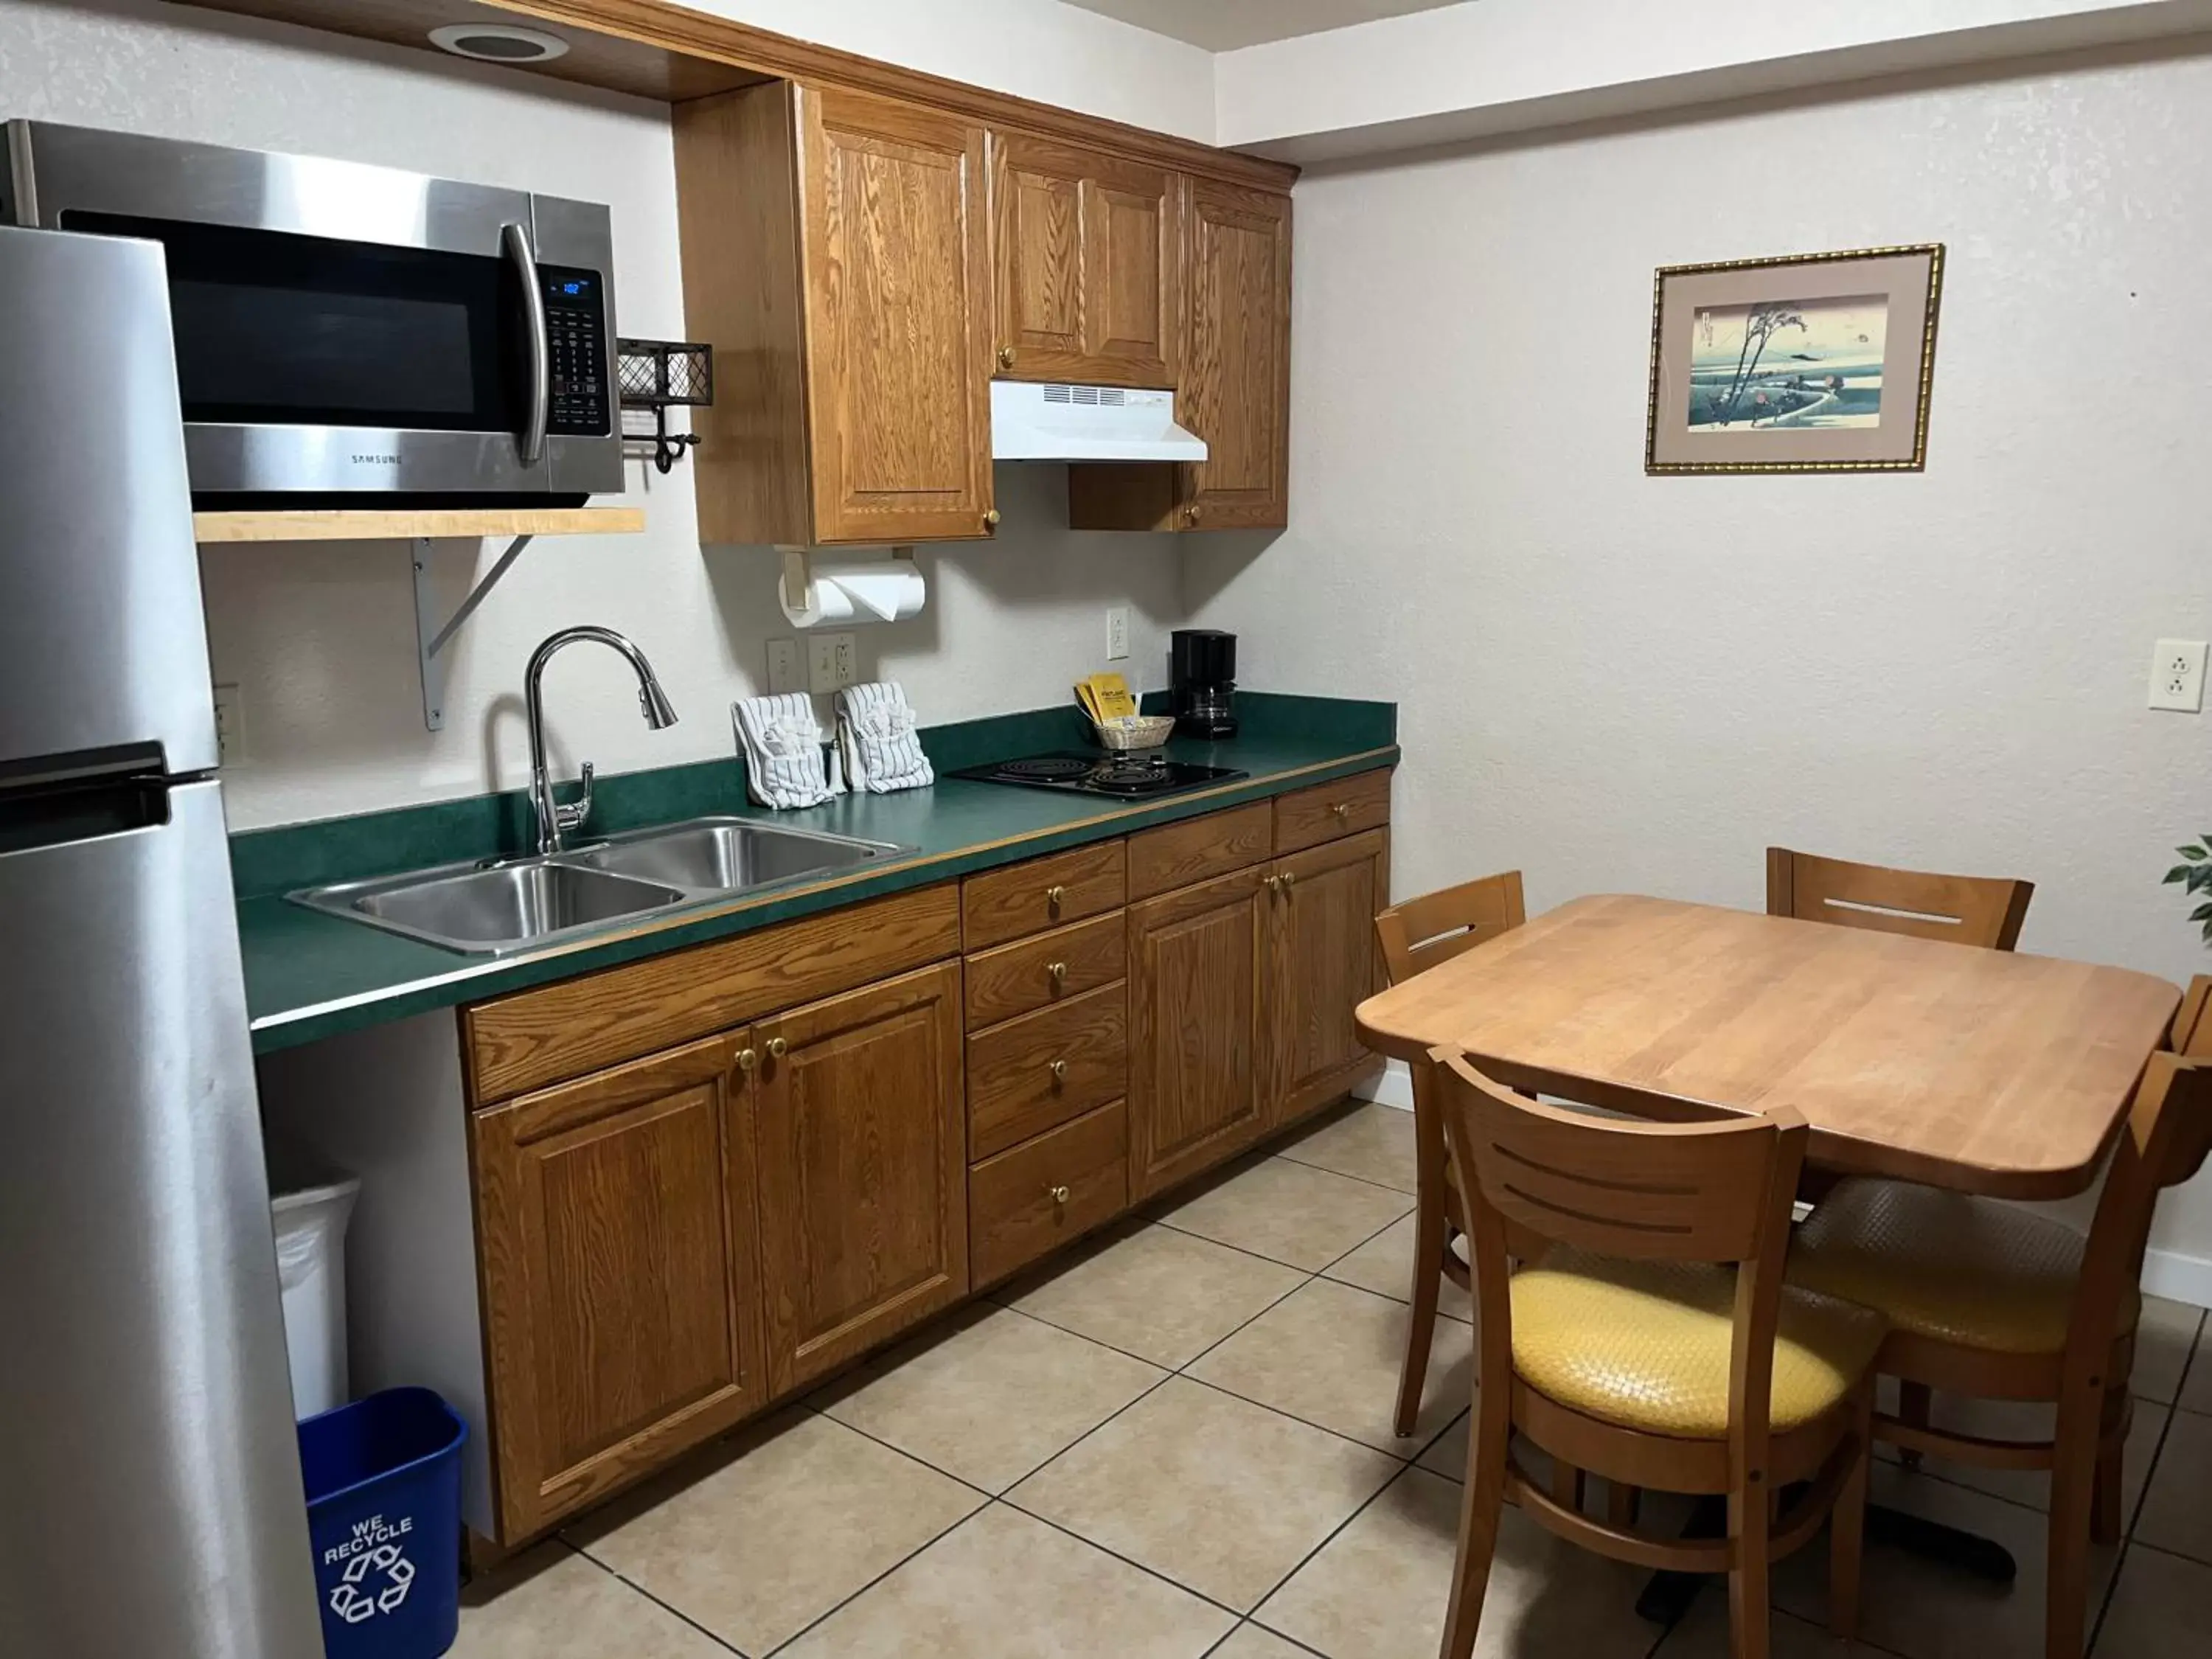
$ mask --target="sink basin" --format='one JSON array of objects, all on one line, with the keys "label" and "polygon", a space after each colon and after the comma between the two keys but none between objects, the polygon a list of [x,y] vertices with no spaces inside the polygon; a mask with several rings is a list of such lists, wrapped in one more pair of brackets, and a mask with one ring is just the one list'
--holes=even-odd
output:
[{"label": "sink basin", "polygon": [[631,834],[570,855],[579,866],[688,889],[726,892],[852,866],[905,850],[890,844],[786,829],[738,818],[696,820],[664,829]]},{"label": "sink basin", "polygon": [[337,889],[319,908],[339,909],[383,927],[460,951],[490,951],[514,948],[681,903],[688,896],[680,889],[566,863],[532,862],[451,874],[408,878],[362,885],[349,894]]}]

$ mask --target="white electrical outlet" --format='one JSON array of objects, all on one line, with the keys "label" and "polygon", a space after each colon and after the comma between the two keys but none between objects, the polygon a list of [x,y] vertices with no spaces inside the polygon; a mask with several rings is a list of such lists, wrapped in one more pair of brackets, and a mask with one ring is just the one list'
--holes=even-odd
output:
[{"label": "white electrical outlet", "polygon": [[857,682],[858,673],[856,636],[849,632],[828,636],[832,651],[834,690],[850,686]]},{"label": "white electrical outlet", "polygon": [[796,639],[781,638],[767,641],[768,691],[772,695],[806,691],[809,688],[806,667]]},{"label": "white electrical outlet", "polygon": [[213,689],[213,702],[219,750],[219,765],[232,766],[244,763],[247,758],[244,711],[240,689],[235,684],[216,684]]},{"label": "white electrical outlet", "polygon": [[1128,658],[1129,611],[1125,605],[1109,608],[1107,618],[1107,657],[1109,660],[1120,660]]},{"label": "white electrical outlet", "polygon": [[836,690],[836,660],[834,635],[811,634],[806,636],[808,673],[807,689],[814,694],[830,694]]},{"label": "white electrical outlet", "polygon": [[2162,638],[2155,643],[2148,690],[2148,708],[2194,713],[2202,712],[2207,658],[2207,641]]}]

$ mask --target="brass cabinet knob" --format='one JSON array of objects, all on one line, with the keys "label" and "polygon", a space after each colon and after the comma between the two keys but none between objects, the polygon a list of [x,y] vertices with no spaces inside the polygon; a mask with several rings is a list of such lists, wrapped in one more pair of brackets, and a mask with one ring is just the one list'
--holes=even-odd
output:
[{"label": "brass cabinet knob", "polygon": [[1055,1059],[1050,1062],[1048,1068],[1055,1084],[1066,1080],[1068,1070],[1067,1062],[1063,1059]]},{"label": "brass cabinet knob", "polygon": [[1295,872],[1286,871],[1280,874],[1280,890],[1287,893],[1295,884]]},{"label": "brass cabinet knob", "polygon": [[1016,360],[1015,348],[1006,346],[999,349],[997,355],[997,364],[1000,370],[1010,370],[1014,367]]},{"label": "brass cabinet knob", "polygon": [[1279,895],[1283,886],[1283,878],[1278,875],[1270,875],[1263,878],[1263,885],[1272,893]]},{"label": "brass cabinet knob", "polygon": [[757,1061],[757,1051],[750,1046],[738,1051],[735,1057],[735,1062],[738,1071],[750,1074],[755,1068]]},{"label": "brass cabinet knob", "polygon": [[982,517],[983,525],[988,528],[995,528],[1001,521],[1001,513],[994,507],[990,509],[987,509]]},{"label": "brass cabinet knob", "polygon": [[1068,965],[1064,962],[1054,962],[1048,964],[1047,970],[1056,989],[1063,985],[1068,973]]},{"label": "brass cabinet knob", "polygon": [[1055,1185],[1048,1188],[1048,1194],[1056,1206],[1064,1206],[1068,1200],[1071,1190],[1065,1185]]},{"label": "brass cabinet knob", "polygon": [[1347,817],[1352,805],[1347,802],[1340,802],[1332,805],[1329,809],[1331,815],[1340,820]]},{"label": "brass cabinet knob", "polygon": [[1045,898],[1049,908],[1055,915],[1061,908],[1065,896],[1064,887],[1055,884],[1046,889]]},{"label": "brass cabinet knob", "polygon": [[770,1058],[781,1058],[787,1052],[787,1044],[785,1039],[777,1036],[769,1038],[765,1044],[766,1052]]},{"label": "brass cabinet knob", "polygon": [[1182,514],[1185,524],[1194,525],[1199,521],[1200,515],[1200,509],[1198,504],[1194,503],[1185,506]]}]

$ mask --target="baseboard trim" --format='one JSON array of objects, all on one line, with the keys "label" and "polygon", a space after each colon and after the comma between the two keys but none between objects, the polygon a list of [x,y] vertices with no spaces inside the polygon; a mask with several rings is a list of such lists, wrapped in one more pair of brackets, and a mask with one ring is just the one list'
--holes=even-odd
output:
[{"label": "baseboard trim", "polygon": [[1355,1085],[1350,1091],[1353,1097],[1409,1111],[1413,1109],[1413,1103],[1410,1070],[1403,1061],[1389,1059],[1380,1074]]}]

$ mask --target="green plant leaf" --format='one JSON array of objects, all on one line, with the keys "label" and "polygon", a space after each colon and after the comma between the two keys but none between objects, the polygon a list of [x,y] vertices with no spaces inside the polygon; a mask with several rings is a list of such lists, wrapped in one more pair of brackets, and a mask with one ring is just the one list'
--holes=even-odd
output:
[{"label": "green plant leaf", "polygon": [[2205,848],[2201,846],[2192,844],[2179,847],[2175,849],[2178,854],[2185,859],[2192,862],[2203,860],[2208,856]]},{"label": "green plant leaf", "polygon": [[2185,865],[2172,866],[2163,878],[2164,883],[2169,884],[2180,882],[2189,875],[2191,866]]},{"label": "green plant leaf", "polygon": [[2199,905],[2192,913],[2189,919],[2195,922],[2204,922],[2212,920],[2212,902]]},{"label": "green plant leaf", "polygon": [[2191,893],[2200,892],[2212,886],[2212,862],[2190,866],[2185,881],[2185,891]]}]

